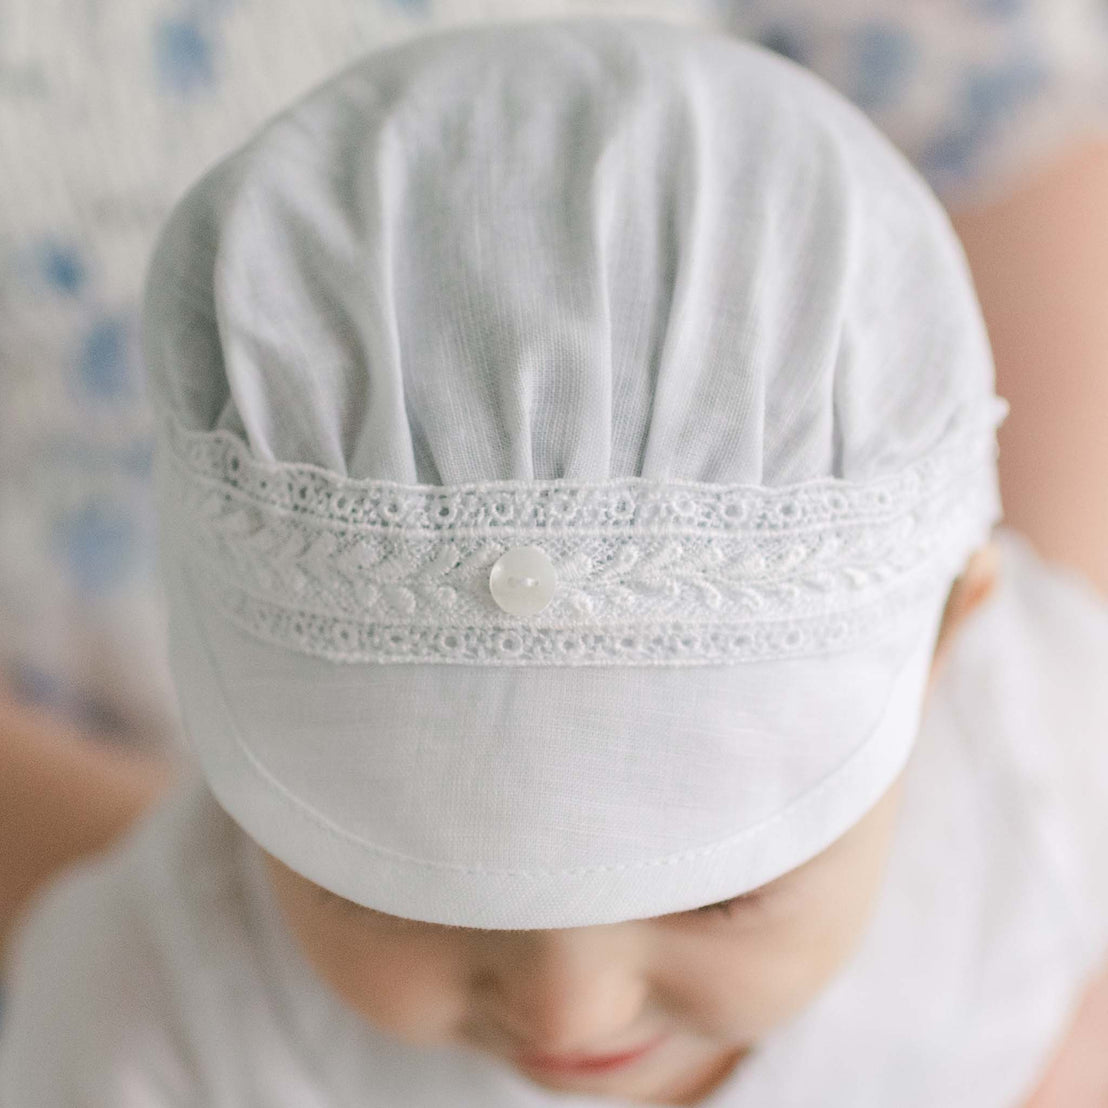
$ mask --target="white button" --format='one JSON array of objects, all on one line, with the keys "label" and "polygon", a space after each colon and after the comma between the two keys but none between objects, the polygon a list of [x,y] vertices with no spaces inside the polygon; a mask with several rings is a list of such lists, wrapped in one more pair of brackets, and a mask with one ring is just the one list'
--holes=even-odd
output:
[{"label": "white button", "polygon": [[510,549],[496,561],[490,572],[489,587],[494,600],[501,609],[513,615],[526,616],[537,614],[547,607],[553,595],[556,584],[556,572],[550,559],[540,547],[524,546]]}]

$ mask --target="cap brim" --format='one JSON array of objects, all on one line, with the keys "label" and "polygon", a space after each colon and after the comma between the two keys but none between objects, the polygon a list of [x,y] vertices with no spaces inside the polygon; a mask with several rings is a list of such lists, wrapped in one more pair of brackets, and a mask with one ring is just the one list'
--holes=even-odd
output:
[{"label": "cap brim", "polygon": [[793,869],[829,846],[874,805],[905,765],[919,726],[940,612],[876,643],[835,656],[707,666],[514,667],[446,664],[342,664],[288,651],[249,635],[203,599],[189,568],[168,564],[171,659],[185,727],[217,800],[255,841],[298,873],[341,896],[389,914],[435,923],[481,928],[534,929],[607,924],[691,909],[749,891]]}]

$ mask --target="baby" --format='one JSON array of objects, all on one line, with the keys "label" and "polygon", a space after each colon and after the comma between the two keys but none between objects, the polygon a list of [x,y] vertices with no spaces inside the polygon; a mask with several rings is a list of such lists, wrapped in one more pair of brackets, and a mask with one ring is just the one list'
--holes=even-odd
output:
[{"label": "baby", "polygon": [[1108,655],[1108,618],[1081,586],[1048,570],[998,522],[994,432],[1002,416],[981,319],[955,238],[926,186],[856,111],[798,67],[748,45],[648,22],[588,20],[452,31],[370,56],[308,95],[198,182],[169,220],[148,275],[145,348],[159,425],[158,489],[172,668],[199,771],[119,849],[73,872],[38,900],[19,935],[0,1047],[0,1100],[6,1108],[547,1108],[624,1103],[749,1108],[1016,1108],[1031,1091],[1108,940],[1108,819],[1098,798],[1108,774],[1091,678]]}]

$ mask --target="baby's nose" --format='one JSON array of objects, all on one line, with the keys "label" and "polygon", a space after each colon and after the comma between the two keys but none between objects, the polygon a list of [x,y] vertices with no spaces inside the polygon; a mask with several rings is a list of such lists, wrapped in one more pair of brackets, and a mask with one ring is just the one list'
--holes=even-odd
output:
[{"label": "baby's nose", "polygon": [[633,1039],[648,993],[648,977],[640,960],[630,951],[620,949],[614,936],[585,933],[604,929],[579,929],[520,933],[501,949],[487,976],[493,1016],[504,1029],[515,1035],[524,1051],[537,1054],[601,1054],[617,1052]]}]

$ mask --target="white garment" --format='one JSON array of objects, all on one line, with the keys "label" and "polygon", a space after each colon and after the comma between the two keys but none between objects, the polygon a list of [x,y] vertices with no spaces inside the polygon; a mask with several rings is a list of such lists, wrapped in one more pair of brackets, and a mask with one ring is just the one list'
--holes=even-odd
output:
[{"label": "white garment", "polygon": [[[1080,578],[1042,563],[1022,539],[1001,530],[1001,578],[997,593],[961,632],[933,693],[907,779],[902,816],[877,914],[856,958],[802,1016],[776,1033],[706,1101],[702,1108],[1016,1108],[1036,1081],[1108,943],[1108,700],[1101,677],[1108,662],[1108,607]],[[40,898],[17,938],[9,1005],[0,1040],[0,1102],[7,1108],[410,1108],[600,1108],[611,1101],[553,1095],[478,1054],[406,1047],[381,1036],[340,1004],[298,954],[264,883],[257,850],[197,782],[181,789],[119,848],[71,873]]]}]

